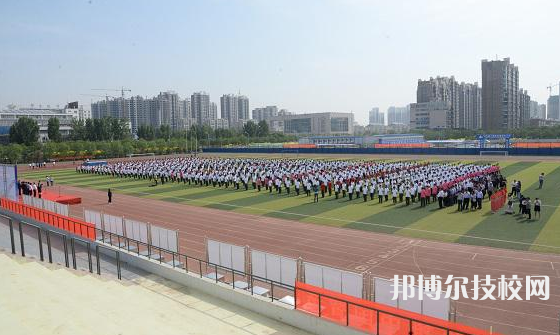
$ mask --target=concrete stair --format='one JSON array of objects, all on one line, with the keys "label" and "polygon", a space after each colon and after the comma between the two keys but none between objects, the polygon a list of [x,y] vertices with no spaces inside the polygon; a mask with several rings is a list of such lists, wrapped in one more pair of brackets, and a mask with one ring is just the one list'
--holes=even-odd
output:
[{"label": "concrete stair", "polygon": [[308,334],[297,329],[192,290],[188,288],[154,275],[137,278],[132,281],[116,279],[112,276],[91,274],[86,271],[69,269],[58,264],[51,264],[28,257],[22,257],[0,250],[0,323],[5,334],[116,334],[214,334]]}]

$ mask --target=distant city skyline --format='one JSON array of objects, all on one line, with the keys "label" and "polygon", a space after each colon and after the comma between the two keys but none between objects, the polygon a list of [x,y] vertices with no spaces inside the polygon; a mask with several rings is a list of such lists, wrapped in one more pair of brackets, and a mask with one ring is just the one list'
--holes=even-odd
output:
[{"label": "distant city skyline", "polygon": [[[519,68],[521,85],[538,104],[547,104],[548,85],[560,82],[560,48],[545,38],[557,30],[558,1],[523,2],[470,0],[461,2],[428,0],[420,2],[409,0],[396,3],[359,0],[261,1],[257,0],[233,1],[209,0],[148,2],[91,0],[67,2],[51,1],[1,2],[0,9],[4,18],[0,23],[0,104],[2,108],[9,104],[54,106],[77,100],[87,107],[93,99],[81,94],[92,94],[91,88],[131,88],[127,96],[151,96],[155,93],[172,90],[185,98],[198,91],[207,91],[217,104],[221,95],[234,93],[250,97],[249,111],[260,106],[278,105],[294,113],[319,112],[353,112],[359,124],[367,124],[371,106],[378,106],[383,113],[391,106],[405,106],[415,101],[417,79],[452,75],[466,82],[482,82],[480,64],[482,59],[510,58]],[[502,26],[515,26],[515,34]],[[559,89],[557,85],[552,93],[557,96]],[[534,50],[547,50],[535,55]],[[428,16],[431,20],[417,20]]]}]

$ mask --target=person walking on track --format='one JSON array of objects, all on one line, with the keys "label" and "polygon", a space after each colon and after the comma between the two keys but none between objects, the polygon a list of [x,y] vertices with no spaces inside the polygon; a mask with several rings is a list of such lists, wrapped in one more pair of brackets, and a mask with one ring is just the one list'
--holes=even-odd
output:
[{"label": "person walking on track", "polygon": [[112,202],[112,192],[110,188],[109,188],[107,193],[108,199],[108,203],[111,204]]}]

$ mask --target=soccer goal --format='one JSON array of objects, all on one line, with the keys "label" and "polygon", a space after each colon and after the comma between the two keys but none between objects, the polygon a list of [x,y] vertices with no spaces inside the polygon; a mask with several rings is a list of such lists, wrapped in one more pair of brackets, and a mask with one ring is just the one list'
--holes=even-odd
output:
[{"label": "soccer goal", "polygon": [[130,154],[129,153],[128,158],[139,157],[150,157],[155,158],[155,153],[151,152],[153,153],[148,153],[134,154]]},{"label": "soccer goal", "polygon": [[480,156],[508,156],[508,154],[509,154],[507,150],[481,150],[479,153]]}]

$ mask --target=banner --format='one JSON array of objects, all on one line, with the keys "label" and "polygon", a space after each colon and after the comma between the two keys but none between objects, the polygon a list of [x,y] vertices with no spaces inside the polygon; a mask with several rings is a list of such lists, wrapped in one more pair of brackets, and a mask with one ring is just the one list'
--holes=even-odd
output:
[{"label": "banner", "polygon": [[508,196],[507,195],[507,191],[505,188],[499,190],[493,194],[490,198],[491,204],[491,210],[494,212],[498,211],[501,207],[502,208],[507,201]]},{"label": "banner", "polygon": [[13,201],[18,201],[19,196],[18,192],[17,181],[17,165],[10,165],[0,164],[0,197],[6,198]]}]

